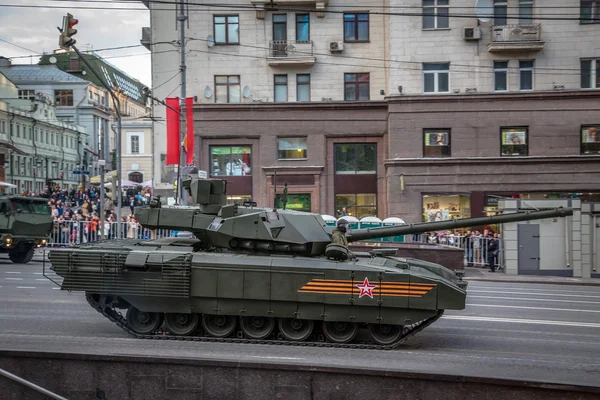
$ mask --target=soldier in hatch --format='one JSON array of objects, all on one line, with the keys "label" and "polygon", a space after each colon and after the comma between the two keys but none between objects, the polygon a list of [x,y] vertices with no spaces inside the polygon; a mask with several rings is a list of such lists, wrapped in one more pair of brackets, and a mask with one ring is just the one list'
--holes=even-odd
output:
[{"label": "soldier in hatch", "polygon": [[348,222],[344,219],[337,220],[337,227],[332,232],[332,236],[331,243],[341,245],[348,248],[348,242],[345,234],[349,226]]}]

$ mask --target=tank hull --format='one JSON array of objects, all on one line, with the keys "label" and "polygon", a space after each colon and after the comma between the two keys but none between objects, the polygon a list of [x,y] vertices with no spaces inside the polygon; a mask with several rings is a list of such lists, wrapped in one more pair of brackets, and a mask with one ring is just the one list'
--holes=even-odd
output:
[{"label": "tank hull", "polygon": [[417,260],[391,257],[360,257],[352,261],[335,261],[320,257],[273,256],[256,254],[212,253],[194,250],[194,241],[123,241],[74,248],[53,250],[48,254],[53,270],[63,278],[62,286],[64,290],[85,292],[94,296],[96,303],[103,302],[115,308],[133,308],[149,315],[193,314],[203,318],[229,317],[241,321],[250,318],[269,320],[299,320],[317,324],[344,323],[366,326],[385,325],[404,328],[437,317],[446,309],[464,310],[466,298],[466,284],[451,271],[442,266]]}]

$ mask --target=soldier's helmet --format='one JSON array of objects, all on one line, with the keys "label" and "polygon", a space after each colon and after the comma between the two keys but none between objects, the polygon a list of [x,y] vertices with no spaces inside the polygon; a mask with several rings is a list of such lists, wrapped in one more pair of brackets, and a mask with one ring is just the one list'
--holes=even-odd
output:
[{"label": "soldier's helmet", "polygon": [[349,227],[349,224],[347,220],[343,219],[339,219],[337,222],[337,228],[342,231],[346,231]]}]

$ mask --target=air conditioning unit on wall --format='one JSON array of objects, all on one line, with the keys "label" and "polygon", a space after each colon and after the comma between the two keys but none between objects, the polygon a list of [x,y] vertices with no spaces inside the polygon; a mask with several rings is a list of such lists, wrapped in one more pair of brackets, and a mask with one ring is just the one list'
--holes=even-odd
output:
[{"label": "air conditioning unit on wall", "polygon": [[344,49],[344,43],[342,42],[329,42],[329,48],[330,52],[335,53],[342,52]]},{"label": "air conditioning unit on wall", "polygon": [[465,27],[463,31],[463,39],[466,40],[479,40],[481,37],[481,31],[479,27]]}]

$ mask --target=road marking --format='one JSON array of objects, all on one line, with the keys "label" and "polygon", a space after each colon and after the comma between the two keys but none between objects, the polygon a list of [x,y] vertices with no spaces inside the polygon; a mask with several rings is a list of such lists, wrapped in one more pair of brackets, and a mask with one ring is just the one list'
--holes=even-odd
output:
[{"label": "road marking", "polygon": [[518,292],[504,291],[481,290],[467,290],[467,295],[474,292],[477,293],[492,293],[507,294],[524,295],[547,296],[573,297],[592,298],[600,298],[600,295],[595,296],[593,295],[576,295],[560,294],[547,292],[543,293]]},{"label": "road marking", "polygon": [[62,288],[58,287],[52,287],[53,290],[59,290]]},{"label": "road marking", "polygon": [[462,316],[453,315],[449,315],[445,316],[442,316],[442,319],[467,320],[475,321],[496,322],[516,323],[529,324],[549,325],[566,326],[583,327],[600,328],[600,323],[573,322],[563,321],[543,320],[521,319],[491,317]]},{"label": "road marking", "polygon": [[43,273],[35,272],[35,273],[32,274],[36,275],[43,275]]},{"label": "road marking", "polygon": [[5,278],[5,280],[19,280],[19,281],[24,279],[20,278]]},{"label": "road marking", "polygon": [[36,287],[27,287],[19,286],[16,288],[21,289],[36,289]]},{"label": "road marking", "polygon": [[48,279],[44,278],[40,279],[36,279],[34,280],[39,281],[50,282]]},{"label": "road marking", "polygon": [[521,306],[499,305],[474,304],[473,304],[467,303],[467,306],[483,307],[498,308],[524,309],[537,310],[560,311],[577,312],[600,313],[600,310],[585,310],[571,309],[551,308],[535,307]]},{"label": "road marking", "polygon": [[5,273],[10,274],[19,274],[22,272],[10,272],[6,271]]},{"label": "road marking", "polygon": [[[497,290],[515,290],[520,291],[527,290],[527,292],[543,292],[544,295],[549,292],[564,293],[592,294],[600,294],[600,290],[593,290],[594,287],[600,289],[600,287],[585,286],[585,290],[575,290],[575,285],[568,286],[574,289],[570,289],[548,288],[544,289],[524,287],[506,286],[485,286],[473,285],[473,290],[480,290],[484,289]],[[553,285],[546,284],[543,286],[551,286]],[[578,286],[578,288],[583,288],[583,286]],[[472,281],[468,284],[471,286]],[[559,286],[565,287],[563,284]]]},{"label": "road marking", "polygon": [[486,296],[468,295],[468,298],[480,298],[493,299],[516,300],[532,301],[555,302],[575,303],[594,304],[600,304],[600,302],[587,301],[577,300],[556,300],[552,299],[530,298],[525,298],[492,296]]}]

